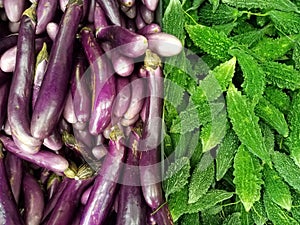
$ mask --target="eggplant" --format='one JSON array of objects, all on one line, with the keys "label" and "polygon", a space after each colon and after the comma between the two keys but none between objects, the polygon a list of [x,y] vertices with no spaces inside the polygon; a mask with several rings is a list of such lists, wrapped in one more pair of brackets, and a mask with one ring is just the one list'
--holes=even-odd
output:
[{"label": "eggplant", "polygon": [[101,0],[97,0],[98,3],[105,13],[106,16],[108,17],[112,24],[116,25],[121,26],[121,17],[119,12],[118,3],[117,1],[113,0],[104,0],[106,1]]},{"label": "eggplant", "polygon": [[145,21],[143,19],[140,11],[138,9],[135,19],[135,21],[137,29],[139,30],[143,28],[147,25]]},{"label": "eggplant", "polygon": [[92,150],[92,152],[95,158],[99,160],[103,158],[105,155],[106,157],[107,152],[108,152],[106,147],[103,145],[96,145]]},{"label": "eggplant", "polygon": [[5,12],[8,18],[11,22],[17,22],[21,20],[22,14],[24,10],[25,4],[25,0],[3,0],[3,4],[4,6]]},{"label": "eggplant", "polygon": [[59,29],[59,25],[53,22],[51,22],[47,24],[46,29],[47,33],[53,42],[54,42],[57,35]]},{"label": "eggplant", "polygon": [[0,86],[0,130],[4,124],[6,118],[7,112],[8,97],[9,93],[10,86],[10,82],[8,82]]},{"label": "eggplant", "polygon": [[73,46],[78,26],[83,13],[83,4],[81,0],[70,0],[70,1],[61,21],[58,33],[54,45],[53,45],[50,53],[49,60],[43,83],[40,90],[39,96],[32,114],[31,125],[31,133],[34,137],[42,140],[49,136],[57,124],[63,111],[63,108],[67,94],[68,85],[72,63]]},{"label": "eggplant", "polygon": [[52,174],[47,181],[46,189],[47,191],[47,200],[49,201],[55,194],[58,191],[59,187],[59,186],[61,182],[61,177],[55,174]]},{"label": "eggplant", "polygon": [[69,0],[59,0],[59,4],[60,8],[63,12],[65,12],[68,4]]},{"label": "eggplant", "polygon": [[17,45],[18,35],[19,34],[11,34],[9,35],[4,37],[0,39],[0,55],[1,55],[6,51],[11,48]]},{"label": "eggplant", "polygon": [[19,225],[24,225],[24,222],[23,222],[19,212],[13,195],[11,190],[7,176],[4,162],[4,158],[3,149],[1,143],[0,144],[0,184],[1,188],[0,195],[0,220],[2,225],[12,225],[10,224]]},{"label": "eggplant", "polygon": [[102,40],[111,41],[111,42],[114,48],[118,47],[118,49],[122,54],[132,58],[135,58],[140,56],[143,55],[148,47],[148,43],[146,38],[142,35],[136,34],[120,26],[106,26],[108,27],[101,28],[97,30],[96,34],[97,38],[101,39]]},{"label": "eggplant", "polygon": [[44,205],[44,198],[42,190],[40,186],[33,176],[26,172],[23,178],[23,193],[24,197],[25,213],[24,211],[25,223],[27,225],[39,225],[41,221],[43,213]]},{"label": "eggplant", "polygon": [[128,18],[133,19],[136,17],[137,13],[137,7],[138,6],[134,5],[131,7],[125,12],[124,13]]},{"label": "eggplant", "polygon": [[17,46],[14,46],[4,52],[0,59],[0,69],[5,72],[8,73],[13,72],[15,70],[16,60],[17,50]]},{"label": "eggplant", "polygon": [[125,156],[125,148],[123,144],[123,136],[117,128],[114,134],[110,136],[114,138],[109,141],[109,151],[103,162],[103,164],[96,178],[89,198],[85,206],[82,218],[80,224],[83,225],[96,225],[104,223],[104,222],[108,215],[114,202],[115,195],[117,190],[117,183],[122,170],[123,163]]},{"label": "eggplant", "polygon": [[69,164],[67,160],[61,156],[49,151],[41,150],[38,153],[34,154],[30,154],[26,153],[22,150],[20,150],[14,142],[13,140],[12,140],[8,137],[2,134],[0,134],[0,139],[2,142],[6,150],[7,150],[14,154],[18,157],[27,161],[35,164],[43,168],[46,168],[54,172],[62,173],[63,172],[68,168]]},{"label": "eggplant", "polygon": [[96,30],[107,26],[108,25],[105,13],[98,3],[95,4],[94,17],[94,26]]},{"label": "eggplant", "polygon": [[33,79],[34,75],[35,55],[35,17],[34,19],[35,6],[33,5],[23,13],[21,23],[21,27],[19,32],[17,48],[16,66],[12,81],[8,100],[9,102],[7,109],[8,118],[12,133],[13,138],[16,144],[25,152],[31,154],[38,152],[41,145],[41,141],[33,137],[30,132],[30,110]]},{"label": "eggplant", "polygon": [[122,118],[121,122],[120,122],[122,126],[127,127],[135,124],[138,120],[140,116],[138,115],[140,114],[136,114],[133,118],[129,119]]},{"label": "eggplant", "polygon": [[81,204],[86,205],[87,202],[91,191],[93,187],[94,186],[91,186],[87,188],[83,193],[81,197]]},{"label": "eggplant", "polygon": [[37,23],[36,30],[36,34],[40,34],[45,31],[46,27],[49,22],[51,22],[55,15],[56,9],[58,4],[58,0],[39,0],[36,13],[37,17]]},{"label": "eggplant", "polygon": [[117,118],[122,118],[129,106],[131,98],[131,86],[129,82],[129,79],[125,77],[118,77],[117,80],[116,85],[117,83],[117,92],[118,94],[115,99],[114,103],[113,110],[112,110],[114,114]]},{"label": "eggplant", "polygon": [[149,10],[145,5],[141,4],[139,8],[141,16],[142,16],[143,20],[146,24],[151,24],[154,20],[154,11]]},{"label": "eggplant", "polygon": [[60,134],[56,128],[55,131],[54,129],[51,135],[46,138],[45,138],[43,142],[44,146],[45,146],[50,149],[54,151],[56,151],[60,150],[63,146],[62,138]]},{"label": "eggplant", "polygon": [[89,6],[88,18],[88,22],[93,23],[94,23],[94,14],[95,10],[96,0],[91,0]]},{"label": "eggplant", "polygon": [[73,126],[73,130],[74,136],[77,141],[82,143],[86,145],[88,148],[92,149],[94,147],[95,143],[94,136],[90,134],[88,130],[88,126],[85,126],[85,128],[81,130],[77,129]]},{"label": "eggplant", "polygon": [[158,5],[159,0],[142,0],[144,4],[149,10],[154,11],[155,11]]},{"label": "eggplant", "polygon": [[120,53],[117,49],[115,49],[111,51],[111,59],[113,67],[116,73],[121,76],[125,77],[131,75],[134,69],[134,60],[121,54]]},{"label": "eggplant", "polygon": [[68,94],[66,102],[64,106],[63,115],[64,119],[69,123],[71,124],[75,124],[78,121],[76,116],[75,113],[74,105],[71,91],[69,91]]},{"label": "eggplant", "polygon": [[139,30],[138,31],[139,34],[143,35],[147,35],[155,33],[157,33],[161,32],[161,28],[158,24],[154,23],[150,23],[152,24],[147,25],[143,28]]}]

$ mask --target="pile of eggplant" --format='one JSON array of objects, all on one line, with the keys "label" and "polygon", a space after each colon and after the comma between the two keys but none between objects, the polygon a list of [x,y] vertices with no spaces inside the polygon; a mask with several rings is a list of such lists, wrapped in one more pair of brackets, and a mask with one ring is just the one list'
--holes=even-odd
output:
[{"label": "pile of eggplant", "polygon": [[162,32],[156,17],[159,0],[48,0],[0,0],[0,191],[0,225],[35,225],[39,224],[56,225],[98,225],[102,224],[135,225],[155,224],[162,225],[173,224],[168,207],[165,201],[161,185],[160,151],[163,90],[162,58],[179,54],[182,50],[181,42],[175,37]]}]

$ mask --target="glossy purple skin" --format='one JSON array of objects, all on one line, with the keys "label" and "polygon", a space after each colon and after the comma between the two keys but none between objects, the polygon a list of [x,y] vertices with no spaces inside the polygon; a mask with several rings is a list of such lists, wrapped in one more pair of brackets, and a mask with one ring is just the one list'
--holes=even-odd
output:
[{"label": "glossy purple skin", "polygon": [[146,6],[142,4],[139,9],[144,22],[148,24],[151,24],[154,20],[154,11],[149,10]]},{"label": "glossy purple skin", "polygon": [[114,49],[111,53],[111,59],[113,67],[116,73],[121,76],[125,77],[131,75],[134,69],[134,60],[119,53],[119,51],[115,50]]},{"label": "glossy purple skin", "polygon": [[158,24],[152,23],[148,25],[147,25],[143,28],[139,30],[138,31],[139,34],[143,35],[147,35],[155,33],[157,33],[161,32],[161,28]]},{"label": "glossy purple skin", "polygon": [[88,14],[88,20],[90,23],[94,23],[94,12],[95,10],[96,0],[90,0],[90,2]]},{"label": "glossy purple skin", "polygon": [[0,55],[2,55],[5,51],[14,46],[16,46],[18,38],[18,34],[13,34],[6,36],[0,39]]},{"label": "glossy purple skin", "polygon": [[147,39],[143,36],[132,32],[125,28],[118,26],[107,26],[107,27],[99,29],[96,34],[98,39],[99,37],[102,41],[103,40],[111,41],[113,47],[118,47],[118,50],[123,54],[129,57],[135,58],[140,56],[143,55],[148,47]]},{"label": "glossy purple skin", "polygon": [[8,81],[7,83],[1,86],[0,87],[0,129],[3,126],[6,118],[7,112],[7,107],[8,99],[10,84]]},{"label": "glossy purple skin", "polygon": [[6,172],[6,168],[5,167],[2,149],[0,151],[0,184],[1,188],[0,195],[0,210],[1,208],[0,218],[1,224],[6,225],[24,225],[24,223],[22,220],[20,215],[13,195],[10,187]]},{"label": "glossy purple skin", "polygon": [[99,46],[96,41],[91,30],[87,28],[81,30],[81,36],[82,44],[84,48],[85,52],[90,64],[92,76],[91,78],[92,82],[92,88],[93,92],[92,95],[93,99],[91,116],[89,123],[89,130],[91,134],[96,135],[102,132],[109,123],[111,116],[111,112],[112,106],[116,91],[115,88],[115,77],[112,72],[107,60]]},{"label": "glossy purple skin", "polygon": [[114,0],[107,0],[105,1],[101,0],[97,0],[97,1],[105,13],[106,16],[108,17],[112,24],[116,25],[121,26],[121,22],[119,10],[118,2]]},{"label": "glossy purple skin", "polygon": [[79,122],[84,123],[88,122],[89,118],[90,118],[91,102],[91,94],[88,85],[87,77],[85,75],[84,77],[85,69],[84,58],[82,57],[78,57],[75,62],[74,66],[72,67],[74,68],[72,76],[72,81],[71,90],[73,101],[74,112],[77,120]]},{"label": "glossy purple skin", "polygon": [[125,12],[124,13],[128,18],[133,19],[136,17],[137,13],[137,7],[138,6],[134,5]]},{"label": "glossy purple skin", "polygon": [[59,29],[59,25],[53,22],[51,22],[47,24],[46,29],[48,34],[52,41],[55,41],[55,39]]},{"label": "glossy purple skin", "polygon": [[131,87],[129,79],[125,77],[118,77],[116,82],[117,88],[117,95],[114,102],[113,110],[112,110],[114,114],[117,118],[119,118],[123,117],[129,106],[131,98]]},{"label": "glossy purple skin", "polygon": [[25,173],[23,180],[23,185],[22,183],[24,197],[25,211],[24,216],[25,220],[25,224],[30,225],[39,225],[41,221],[43,213],[44,205],[44,198],[43,193],[39,184],[36,180],[31,174],[27,173]]},{"label": "glossy purple skin", "polygon": [[56,151],[60,150],[63,146],[63,144],[61,136],[59,132],[55,129],[48,137],[44,139],[43,144],[48,148],[54,151]]},{"label": "glossy purple skin", "polygon": [[64,119],[69,123],[73,124],[77,122],[78,121],[76,116],[75,113],[74,105],[72,96],[71,91],[69,91],[66,102],[65,102],[63,114]]},{"label": "glossy purple skin", "polygon": [[143,106],[144,102],[144,97],[146,96],[145,89],[145,80],[140,78],[134,77],[132,77],[131,80],[131,99],[128,108],[123,117],[127,120],[130,120],[136,117],[140,112]]},{"label": "glossy purple skin", "polygon": [[106,157],[107,152],[108,152],[106,147],[103,145],[99,145],[95,146],[92,150],[92,152],[95,158],[99,160],[102,159],[105,155]]},{"label": "glossy purple skin", "polygon": [[145,0],[143,1],[145,5],[149,10],[154,11],[155,11],[158,5],[159,1],[160,0]]},{"label": "glossy purple skin", "polygon": [[179,39],[172,35],[165,33],[161,32],[159,33],[155,33],[147,35],[146,36],[148,40],[149,45],[149,49],[155,53],[163,57],[170,57],[179,54],[182,50],[183,46]]},{"label": "glossy purple skin", "polygon": [[17,22],[21,20],[22,14],[24,10],[25,4],[25,0],[3,0],[3,3],[6,14],[8,18],[11,22]]},{"label": "glossy purple skin", "polygon": [[69,0],[59,0],[59,5],[61,10],[64,12],[66,11],[66,8]]},{"label": "glossy purple skin", "polygon": [[9,152],[8,152],[5,159],[5,163],[7,175],[11,188],[14,198],[17,204],[19,201],[19,199],[22,181],[22,174],[23,176],[22,170],[23,172],[22,164],[22,160],[17,157],[11,153]]},{"label": "glossy purple skin", "polygon": [[146,206],[143,200],[141,188],[139,184],[138,156],[138,152],[134,152],[132,145],[134,142],[139,140],[139,136],[134,132],[133,132],[130,138],[129,143],[130,146],[127,150],[127,156],[126,165],[124,169],[123,176],[123,181],[118,194],[118,202],[117,225],[129,225],[133,224],[138,225],[142,225],[146,224]]},{"label": "glossy purple skin", "polygon": [[113,204],[117,188],[117,184],[122,168],[124,157],[125,152],[125,148],[122,144],[122,139],[114,141],[110,139],[109,146],[109,152],[105,158],[103,162],[102,166],[95,180],[90,196],[86,205],[84,211],[80,224],[83,225],[96,225],[103,224],[109,213]]},{"label": "glossy purple skin", "polygon": [[46,168],[54,172],[59,172],[57,173],[63,172],[68,168],[69,164],[67,160],[61,156],[56,154],[52,152],[41,150],[37,153],[32,155],[24,152],[25,151],[20,150],[12,140],[8,137],[1,134],[0,136],[0,140],[1,140],[6,150],[7,150],[14,154],[18,157],[27,161],[35,164],[43,168]]},{"label": "glossy purple skin", "polygon": [[69,4],[61,21],[59,30],[54,45],[53,45],[50,53],[48,66],[46,71],[45,76],[35,108],[33,111],[31,123],[31,132],[33,136],[39,139],[43,139],[50,135],[57,124],[62,113],[67,93],[68,85],[72,63],[73,45],[78,26],[82,15],[83,7],[79,0],[71,4]]},{"label": "glossy purple skin", "polygon": [[16,60],[17,50],[17,46],[15,46],[9,49],[4,52],[0,59],[0,69],[5,72],[8,73],[13,72],[15,70]]},{"label": "glossy purple skin", "polygon": [[[80,180],[72,179],[70,180],[72,181],[68,182],[68,186],[66,187],[61,195],[59,200],[53,210],[49,219],[46,224],[48,225],[52,225],[71,224],[71,223],[79,205],[81,196],[86,187],[91,183],[92,179],[88,179]],[[65,178],[68,179],[70,178]]]},{"label": "glossy purple skin", "polygon": [[8,113],[8,118],[12,133],[15,141],[18,146],[22,147],[22,151],[31,154],[38,152],[41,145],[41,141],[33,137],[30,132],[30,113],[31,97],[34,73],[35,59],[35,23],[32,19],[25,15],[21,19],[21,27],[19,32],[17,48],[16,66],[13,77],[12,81],[8,100],[9,102],[7,109]]},{"label": "glossy purple skin", "polygon": [[136,26],[138,30],[143,28],[147,25],[143,19],[141,15],[141,12],[138,10],[135,20]]},{"label": "glossy purple skin", "polygon": [[58,4],[58,0],[39,0],[36,12],[37,19],[36,34],[39,34],[45,31],[46,27],[49,22],[51,22],[55,15],[56,9]]},{"label": "glossy purple skin", "polygon": [[86,205],[87,202],[90,194],[93,187],[94,186],[91,186],[87,188],[83,193],[81,197],[81,204]]},{"label": "glossy purple skin", "polygon": [[97,3],[95,4],[94,17],[94,25],[96,30],[102,28],[102,27],[106,27],[108,25],[105,13],[101,7],[100,7],[99,3]]}]

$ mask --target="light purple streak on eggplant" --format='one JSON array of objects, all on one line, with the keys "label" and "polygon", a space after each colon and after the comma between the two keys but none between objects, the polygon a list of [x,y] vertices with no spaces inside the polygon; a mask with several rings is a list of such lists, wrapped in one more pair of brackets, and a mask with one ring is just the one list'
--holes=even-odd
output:
[{"label": "light purple streak on eggplant", "polygon": [[148,25],[147,25],[143,28],[139,30],[138,31],[139,34],[143,35],[147,35],[161,32],[161,28],[158,24],[152,23]]},{"label": "light purple streak on eggplant", "polygon": [[48,202],[55,194],[57,190],[58,192],[59,187],[61,183],[61,179],[60,176],[55,175],[57,174],[52,174],[49,178],[47,182],[47,187],[46,185],[47,193],[47,198]]},{"label": "light purple streak on eggplant", "polygon": [[88,85],[87,77],[85,75],[84,77],[85,71],[84,59],[83,57],[79,57],[75,59],[74,68],[72,76],[72,81],[71,90],[73,102],[74,112],[78,122],[84,123],[88,122],[89,118],[90,118],[91,104],[91,94]]},{"label": "light purple streak on eggplant", "polygon": [[94,17],[94,25],[96,30],[107,26],[108,25],[107,20],[105,13],[98,3],[95,4]]},{"label": "light purple streak on eggplant", "polygon": [[126,22],[126,28],[130,31],[135,33],[137,29],[136,26],[135,21],[132,19],[127,19]]},{"label": "light purple streak on eggplant", "polygon": [[33,155],[25,153],[24,151],[19,149],[16,145],[10,138],[5,136],[1,134],[0,136],[0,140],[2,141],[5,148],[7,150],[14,154],[18,157],[27,161],[35,164],[41,167],[46,168],[54,172],[63,172],[68,168],[69,164],[67,160],[61,156],[49,151],[41,150],[37,153]]},{"label": "light purple streak on eggplant", "polygon": [[105,155],[106,157],[107,152],[108,152],[106,147],[103,145],[99,145],[95,146],[92,150],[92,152],[95,158],[98,160],[102,159]]},{"label": "light purple streak on eggplant", "polygon": [[150,24],[154,21],[154,11],[149,10],[146,6],[142,4],[139,9],[140,11],[140,13],[145,23]]},{"label": "light purple streak on eggplant", "polygon": [[45,76],[35,108],[32,113],[31,128],[31,132],[34,137],[41,139],[43,139],[50,135],[53,130],[56,126],[61,116],[67,95],[68,85],[72,63],[73,47],[75,37],[82,14],[82,1],[78,0],[74,0],[70,5],[69,3],[61,21],[59,30],[55,41],[50,53],[49,60]]},{"label": "light purple streak on eggplant", "polygon": [[76,116],[75,113],[73,101],[71,91],[69,91],[66,102],[64,107],[63,116],[66,121],[72,124],[76,123],[78,121]]},{"label": "light purple streak on eggplant", "polygon": [[129,119],[127,119],[123,118],[120,123],[122,124],[120,125],[127,127],[133,125],[137,122],[139,118],[139,114],[136,114],[133,118]]},{"label": "light purple streak on eggplant", "polygon": [[87,188],[83,193],[81,197],[81,204],[86,205],[87,202],[90,195],[91,191],[93,187],[94,186],[91,186]]},{"label": "light purple streak on eggplant", "polygon": [[131,75],[134,69],[134,60],[121,54],[120,54],[118,50],[113,50],[111,53],[111,59],[113,67],[116,73],[121,76],[125,77]]},{"label": "light purple streak on eggplant", "polygon": [[25,0],[3,0],[3,3],[6,14],[8,18],[11,22],[16,22],[20,21],[22,14],[24,10],[25,4]]},{"label": "light purple streak on eggplant", "polygon": [[76,140],[84,144],[89,148],[92,149],[94,145],[94,136],[89,133],[88,126],[85,126],[85,128],[81,130],[77,129],[76,130],[73,126],[74,137],[76,138]]},{"label": "light purple streak on eggplant", "polygon": [[11,153],[9,152],[8,151],[5,159],[5,163],[7,175],[11,188],[14,198],[18,205],[20,193],[21,188],[23,171],[22,164],[22,160]]},{"label": "light purple streak on eggplant", "polygon": [[34,109],[35,104],[38,97],[39,93],[44,77],[45,72],[48,62],[48,57],[47,46],[45,42],[42,49],[39,53],[37,57],[35,69],[35,72],[33,84],[32,101],[32,108]]},{"label": "light purple streak on eggplant", "polygon": [[121,22],[119,10],[118,2],[114,0],[104,0],[106,1],[101,0],[97,0],[97,1],[105,13],[105,14],[114,25],[116,25],[121,26]]},{"label": "light purple streak on eggplant", "polygon": [[123,117],[127,120],[130,120],[136,117],[140,112],[143,106],[144,102],[145,92],[145,88],[144,79],[141,79],[136,77],[132,77],[131,80],[131,98],[129,106],[126,112]]},{"label": "light purple streak on eggplant", "polygon": [[[72,221],[80,202],[80,200],[82,193],[89,184],[91,183],[92,179],[85,179],[79,180],[75,179],[71,179],[71,180],[68,185],[64,190],[60,197],[60,198],[53,210],[49,219],[46,224],[48,225],[52,225],[71,224]],[[70,178],[65,178],[68,179]]]},{"label": "light purple streak on eggplant", "polygon": [[39,225],[41,221],[43,213],[44,205],[44,198],[43,193],[40,186],[33,176],[29,173],[25,173],[23,180],[23,191],[24,195],[25,213],[24,215],[25,219],[25,224],[28,225]]},{"label": "light purple streak on eggplant", "polygon": [[88,17],[88,22],[93,23],[94,23],[94,14],[95,10],[96,0],[90,0],[89,8]]},{"label": "light purple streak on eggplant", "polygon": [[58,4],[58,0],[39,0],[36,13],[37,19],[36,34],[39,34],[45,31],[46,27],[49,22],[51,22],[55,15],[56,9]]},{"label": "light purple streak on eggplant", "polygon": [[55,129],[52,133],[51,135],[44,139],[43,144],[48,148],[54,151],[56,151],[60,150],[63,146],[63,144],[61,136],[58,131],[58,130]]},{"label": "light purple streak on eggplant", "polygon": [[69,0],[59,0],[59,5],[61,10],[64,12],[66,11],[66,8]]},{"label": "light purple streak on eggplant", "polygon": [[130,8],[129,9],[129,10],[123,13],[128,17],[128,18],[133,19],[136,17],[137,13],[137,7],[138,6],[134,5]]},{"label": "light purple streak on eggplant", "polygon": [[124,169],[123,176],[123,181],[118,194],[118,206],[117,221],[116,225],[129,225],[133,224],[138,225],[142,225],[146,224],[146,206],[143,200],[141,189],[139,183],[138,154],[139,153],[136,148],[138,144],[139,136],[134,132],[130,135],[129,144],[129,148],[127,148],[127,156],[126,165]]},{"label": "light purple streak on eggplant", "polygon": [[135,20],[136,26],[138,30],[142,29],[143,28],[147,25],[143,19],[139,10],[138,9],[137,14]]},{"label": "light purple streak on eggplant", "polygon": [[157,33],[146,35],[147,38],[149,43],[149,49],[155,53],[161,56],[166,57],[170,57],[178,54],[182,51],[183,47],[182,44],[179,39],[172,35],[167,33],[159,32],[161,33]]},{"label": "light purple streak on eggplant", "polygon": [[42,222],[43,222],[50,218],[48,217],[52,214],[51,213],[55,207],[58,201],[59,201],[62,194],[65,189],[69,184],[71,180],[65,177],[64,177],[62,181],[60,183],[57,189],[57,190],[47,203],[46,202],[45,208],[43,214]]},{"label": "light purple streak on eggplant", "polygon": [[152,11],[155,11],[158,5],[159,0],[143,0],[143,2],[148,9]]},{"label": "light purple streak on eggplant", "polygon": [[7,84],[9,80],[10,81],[12,77],[12,76],[11,74],[3,72],[0,68],[0,87],[3,85]]},{"label": "light purple streak on eggplant", "polygon": [[17,50],[17,46],[15,46],[11,48],[4,52],[0,59],[0,69],[4,72],[9,73],[14,71],[15,70],[16,60]]},{"label": "light purple streak on eggplant", "polygon": [[140,56],[143,55],[148,47],[148,43],[146,38],[142,35],[136,34],[130,31],[125,28],[118,26],[108,26],[106,27],[101,29],[97,31],[97,37],[101,39],[108,40],[112,42],[113,47],[118,47],[119,51],[123,54],[129,57],[135,58]]},{"label": "light purple streak on eggplant", "polygon": [[7,114],[8,94],[9,95],[10,82],[7,82],[7,83],[0,86],[0,129],[1,129],[5,121]]},{"label": "light purple streak on eggplant", "polygon": [[117,93],[118,93],[114,102],[113,110],[112,110],[114,114],[117,118],[119,118],[123,117],[129,106],[131,97],[131,86],[128,78],[124,77],[118,77],[117,80],[116,84],[117,86]]},{"label": "light purple streak on eggplant", "polygon": [[14,140],[21,150],[30,154],[38,152],[41,145],[41,141],[33,137],[30,132],[30,110],[32,89],[34,73],[35,59],[35,22],[31,14],[34,13],[35,6],[33,6],[26,10],[22,17],[20,30],[18,38],[17,51],[16,64],[9,95],[9,102],[7,110],[8,118]]},{"label": "light purple streak on eggplant", "polygon": [[17,45],[18,35],[19,34],[11,34],[9,35],[8,35],[0,39],[0,55],[1,55],[7,50]]},{"label": "light purple streak on eggplant", "polygon": [[118,180],[121,173],[124,157],[125,151],[125,147],[120,143],[124,140],[118,138],[118,140],[110,140],[109,145],[109,152],[105,158],[102,166],[95,180],[90,196],[86,205],[84,211],[80,224],[83,225],[94,225],[103,224],[103,223],[107,217],[114,202]]},{"label": "light purple streak on eggplant", "polygon": [[9,135],[10,137],[12,135],[11,130],[8,119],[7,118],[4,126],[4,130],[5,134]]},{"label": "light purple streak on eggplant", "polygon": [[59,25],[53,22],[49,22],[51,23],[48,23],[46,27],[47,33],[53,42],[54,40],[55,42],[55,39],[59,29]]},{"label": "light purple streak on eggplant", "polygon": [[121,0],[119,1],[121,5],[123,5],[127,7],[131,7],[135,5],[135,0]]},{"label": "light purple streak on eggplant", "polygon": [[0,178],[1,176],[0,183],[1,190],[0,193],[0,210],[1,208],[0,214],[0,218],[1,224],[6,225],[11,225],[9,224],[18,225],[24,225],[24,223],[22,220],[12,193],[7,176],[4,161],[4,156],[1,147],[0,152]]},{"label": "light purple streak on eggplant", "polygon": [[19,31],[20,25],[20,21],[18,22],[9,22],[8,26],[11,33],[17,33]]}]

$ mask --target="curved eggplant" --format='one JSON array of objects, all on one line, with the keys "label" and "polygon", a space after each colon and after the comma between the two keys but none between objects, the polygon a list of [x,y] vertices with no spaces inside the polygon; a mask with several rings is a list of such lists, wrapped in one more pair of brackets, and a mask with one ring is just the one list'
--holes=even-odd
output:
[{"label": "curved eggplant", "polygon": [[139,10],[144,22],[148,24],[151,24],[154,20],[154,11],[149,10],[145,5],[141,4]]},{"label": "curved eggplant", "polygon": [[101,0],[97,0],[97,1],[105,13],[105,15],[109,18],[112,23],[116,25],[121,26],[121,22],[119,10],[118,6],[118,2],[114,0],[104,0],[106,1]]},{"label": "curved eggplant", "polygon": [[157,33],[161,32],[161,28],[158,24],[154,23],[150,23],[152,24],[147,25],[143,28],[139,30],[138,31],[139,34],[144,35],[145,35],[145,36],[150,34]]},{"label": "curved eggplant", "polygon": [[44,139],[43,144],[48,148],[54,151],[56,151],[60,150],[63,146],[62,138],[60,134],[57,129],[53,130],[52,134],[51,135]]},{"label": "curved eggplant", "polygon": [[105,13],[98,3],[95,4],[94,17],[94,25],[96,30],[107,26],[108,25]]},{"label": "curved eggplant", "polygon": [[14,46],[4,52],[0,59],[0,69],[5,72],[8,73],[13,72],[15,70],[16,60],[17,50],[17,46]]},{"label": "curved eggplant", "polygon": [[128,78],[124,77],[118,77],[117,80],[116,85],[117,83],[117,93],[118,93],[114,102],[113,111],[114,115],[118,118],[124,117],[123,116],[127,110],[130,104],[131,96],[131,86]]},{"label": "curved eggplant", "polygon": [[37,17],[37,23],[36,30],[36,34],[39,34],[45,31],[47,24],[54,18],[56,10],[58,4],[58,0],[39,0],[36,13]]},{"label": "curved eggplant", "polygon": [[6,14],[8,18],[11,22],[17,22],[21,20],[22,14],[24,10],[25,4],[25,0],[3,0],[3,3]]},{"label": "curved eggplant", "polygon": [[59,25],[53,22],[51,22],[47,24],[46,29],[47,33],[53,42],[54,40],[55,42],[55,39],[57,35],[59,29]]}]

